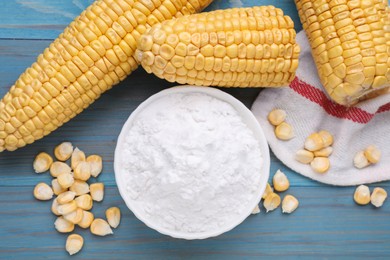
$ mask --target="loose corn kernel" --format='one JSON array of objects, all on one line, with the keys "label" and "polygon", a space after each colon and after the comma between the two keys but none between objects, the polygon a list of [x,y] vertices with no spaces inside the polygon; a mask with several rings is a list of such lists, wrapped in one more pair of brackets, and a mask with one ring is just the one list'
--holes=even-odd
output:
[{"label": "loose corn kernel", "polygon": [[282,122],[280,125],[276,126],[275,131],[275,135],[278,139],[283,140],[289,140],[293,138],[294,136],[294,134],[293,127],[289,124],[285,122]]},{"label": "loose corn kernel", "polygon": [[75,180],[73,184],[70,186],[69,190],[75,192],[76,194],[76,196],[78,196],[89,193],[90,191],[90,189],[88,183],[83,181],[77,180]]},{"label": "loose corn kernel", "polygon": [[111,227],[116,228],[118,227],[120,223],[121,217],[120,209],[117,207],[111,207],[106,210],[106,218],[108,222]]},{"label": "loose corn kernel", "polygon": [[95,177],[95,178],[99,176],[102,171],[103,166],[102,161],[102,157],[98,155],[89,155],[86,160],[90,165],[91,172],[91,176]]},{"label": "loose corn kernel", "polygon": [[381,207],[386,199],[387,197],[387,193],[383,188],[377,187],[375,187],[371,195],[371,204],[375,206],[376,207]]},{"label": "loose corn kernel", "polygon": [[311,163],[310,162],[311,167],[315,172],[320,173],[324,173],[329,170],[330,166],[330,162],[328,158],[326,157],[315,157]]},{"label": "loose corn kernel", "polygon": [[371,198],[370,197],[370,191],[368,187],[364,185],[361,185],[357,187],[354,194],[354,199],[357,204],[362,205],[366,205],[369,203],[370,203]]},{"label": "loose corn kernel", "polygon": [[333,150],[334,149],[330,146],[329,146],[327,147],[326,147],[320,150],[314,152],[314,156],[319,157],[328,157],[332,154]]},{"label": "loose corn kernel", "polygon": [[277,126],[281,124],[281,123],[285,121],[286,117],[286,112],[284,110],[280,109],[273,109],[268,115],[268,120],[272,125]]},{"label": "loose corn kernel", "polygon": [[48,171],[53,161],[52,157],[48,154],[44,152],[40,152],[36,157],[33,163],[33,167],[36,173],[42,173]]},{"label": "loose corn kernel", "polygon": [[90,230],[92,234],[100,236],[105,236],[111,234],[113,234],[113,232],[110,226],[105,220],[98,218],[96,220],[95,218],[91,224],[90,229]]},{"label": "loose corn kernel", "polygon": [[99,202],[103,200],[104,194],[104,184],[102,183],[94,183],[90,185],[90,192],[91,196],[94,201],[98,201]]},{"label": "loose corn kernel", "polygon": [[59,204],[65,204],[73,200],[74,200],[74,199],[76,195],[76,193],[71,191],[68,191],[64,192],[58,195],[57,200]]},{"label": "loose corn kernel", "polygon": [[276,191],[281,192],[285,191],[289,188],[290,184],[288,179],[287,177],[282,171],[278,170],[277,171],[273,177],[273,186]]},{"label": "loose corn kernel", "polygon": [[75,201],[78,207],[84,210],[90,210],[92,208],[93,204],[91,196],[89,194],[85,194],[76,198]]},{"label": "loose corn kernel", "polygon": [[54,223],[56,230],[61,233],[68,233],[73,231],[74,229],[74,224],[66,220],[61,216],[62,217],[58,217]]},{"label": "loose corn kernel", "polygon": [[256,205],[251,214],[255,215],[260,213],[260,210],[259,205]]},{"label": "loose corn kernel", "polygon": [[365,158],[364,151],[359,151],[354,157],[353,163],[356,168],[361,169],[366,167],[370,165],[370,163],[366,157]]},{"label": "loose corn kernel", "polygon": [[71,168],[74,169],[75,169],[78,163],[86,160],[86,157],[84,152],[80,150],[76,147],[73,152],[71,156]]},{"label": "loose corn kernel", "polygon": [[82,249],[84,241],[82,237],[83,236],[81,236],[77,234],[73,234],[69,235],[66,241],[66,246],[65,244],[66,251],[70,254],[68,255],[73,255],[77,253]]},{"label": "loose corn kernel", "polygon": [[58,212],[62,215],[66,215],[76,210],[77,210],[77,204],[75,200],[73,200],[69,202],[64,204],[59,204],[57,210],[58,208]]},{"label": "loose corn kernel", "polygon": [[83,210],[83,216],[81,221],[76,224],[82,228],[89,228],[94,219],[94,217],[93,213],[92,213],[88,211]]},{"label": "loose corn kernel", "polygon": [[73,223],[73,224],[77,224],[82,220],[83,216],[83,210],[79,208],[76,209],[76,210],[70,213],[63,215],[64,218],[69,221]]},{"label": "loose corn kernel", "polygon": [[327,147],[333,144],[333,138],[332,133],[331,135],[328,131],[324,130],[322,130],[319,132],[318,133],[322,139],[324,147]]},{"label": "loose corn kernel", "polygon": [[82,161],[80,162],[79,162],[74,170],[74,178],[78,180],[85,181],[86,181],[90,178],[91,174],[90,164],[88,162]]},{"label": "loose corn kernel", "polygon": [[64,142],[55,147],[54,152],[55,157],[59,160],[61,161],[65,161],[68,160],[71,156],[73,152],[73,145],[69,142]]},{"label": "loose corn kernel", "polygon": [[52,203],[51,209],[52,213],[58,216],[62,215],[58,212],[58,207],[59,205],[57,199],[58,198],[55,198]]},{"label": "loose corn kernel", "polygon": [[282,213],[286,213],[289,214],[295,211],[299,205],[299,202],[294,196],[290,195],[286,195],[283,200],[282,203]]},{"label": "loose corn kernel", "polygon": [[313,152],[308,151],[304,149],[301,149],[297,151],[295,156],[295,160],[299,162],[305,164],[309,164],[312,160],[313,162],[314,156]]},{"label": "loose corn kernel", "polygon": [[71,187],[74,182],[74,179],[72,175],[68,173],[64,173],[62,174],[61,174],[57,177],[58,183],[62,188],[67,188]]},{"label": "loose corn kernel", "polygon": [[55,195],[58,195],[68,190],[67,189],[67,188],[60,187],[62,186],[59,184],[57,179],[53,179],[52,182],[52,188]]},{"label": "loose corn kernel", "polygon": [[381,157],[381,152],[376,146],[372,145],[369,145],[364,151],[364,155],[370,163],[374,164],[379,162],[379,161]]},{"label": "loose corn kernel", "polygon": [[39,183],[35,186],[33,194],[36,199],[41,200],[50,200],[53,196],[53,191],[50,186],[45,183]]},{"label": "loose corn kernel", "polygon": [[314,133],[312,134],[306,138],[304,146],[306,150],[314,152],[315,151],[317,151],[323,148],[324,148],[324,143],[322,137],[318,133]]},{"label": "loose corn kernel", "polygon": [[50,174],[54,177],[58,177],[60,174],[65,173],[71,173],[71,168],[67,164],[62,162],[56,161],[57,162],[53,162],[50,168]]},{"label": "loose corn kernel", "polygon": [[263,205],[265,208],[267,213],[274,210],[278,207],[279,207],[280,203],[281,203],[281,199],[279,195],[275,193],[270,193],[264,200]]},{"label": "loose corn kernel", "polygon": [[262,199],[265,199],[269,194],[274,192],[273,188],[271,187],[269,183],[267,183],[265,190],[262,196]]}]

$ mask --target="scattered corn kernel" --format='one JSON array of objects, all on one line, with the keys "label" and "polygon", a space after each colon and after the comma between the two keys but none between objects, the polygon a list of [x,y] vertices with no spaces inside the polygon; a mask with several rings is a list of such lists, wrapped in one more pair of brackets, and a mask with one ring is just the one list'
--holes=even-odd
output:
[{"label": "scattered corn kernel", "polygon": [[268,195],[269,194],[274,192],[273,188],[271,187],[269,183],[267,183],[265,190],[262,196],[262,199],[265,199]]},{"label": "scattered corn kernel", "polygon": [[278,170],[277,171],[273,177],[273,186],[276,191],[281,192],[286,191],[289,187],[290,184],[288,179],[287,177],[282,171]]},{"label": "scattered corn kernel", "polygon": [[77,234],[73,234],[69,235],[66,241],[66,247],[65,245],[66,251],[70,254],[68,255],[73,255],[77,253],[82,249],[84,241],[82,237],[83,236],[81,236]]},{"label": "scattered corn kernel", "polygon": [[82,228],[89,228],[94,219],[94,217],[93,213],[92,213],[88,211],[83,210],[83,216],[81,221],[76,224]]},{"label": "scattered corn kernel", "polygon": [[82,220],[83,216],[83,210],[79,208],[76,209],[76,210],[70,213],[63,216],[65,219],[73,223],[73,224],[77,224]]},{"label": "scattered corn kernel", "polygon": [[96,220],[95,218],[91,224],[90,229],[90,230],[92,234],[100,236],[105,236],[111,234],[113,234],[113,232],[110,226],[105,220],[98,218]]},{"label": "scattered corn kernel", "polygon": [[301,149],[297,151],[295,157],[296,161],[297,161],[304,164],[309,164],[314,158],[314,154],[311,152],[304,149]]},{"label": "scattered corn kernel", "polygon": [[312,152],[317,151],[323,148],[324,148],[324,143],[322,137],[318,133],[314,133],[312,134],[306,138],[304,145],[305,149]]},{"label": "scattered corn kernel", "polygon": [[33,193],[34,197],[39,200],[50,200],[53,196],[53,191],[51,187],[45,183],[38,183],[35,187]]},{"label": "scattered corn kernel", "polygon": [[61,174],[57,177],[58,183],[62,188],[67,188],[71,187],[74,182],[74,179],[72,175],[68,173],[64,173],[62,174]]},{"label": "scattered corn kernel", "polygon": [[254,214],[259,214],[260,212],[260,210],[259,205],[256,205],[251,214],[256,215]]},{"label": "scattered corn kernel", "polygon": [[275,128],[275,134],[278,139],[283,140],[289,140],[293,138],[294,137],[294,133],[293,128],[291,125],[285,122],[283,122]]},{"label": "scattered corn kernel", "polygon": [[55,195],[58,195],[68,190],[67,189],[67,188],[60,187],[62,186],[59,184],[57,179],[53,179],[52,182],[52,188]]},{"label": "scattered corn kernel", "polygon": [[324,130],[322,130],[319,132],[318,133],[322,139],[324,147],[327,147],[333,144],[333,138],[332,133],[331,135],[328,131]]},{"label": "scattered corn kernel", "polygon": [[84,210],[90,210],[92,208],[93,204],[91,196],[88,194],[83,194],[75,199],[77,206],[78,207]]},{"label": "scattered corn kernel", "polygon": [[54,149],[54,154],[57,159],[61,161],[65,161],[69,159],[71,156],[73,152],[73,145],[69,142],[64,142],[60,144]]},{"label": "scattered corn kernel", "polygon": [[48,154],[44,152],[41,152],[36,156],[34,161],[33,163],[33,167],[36,173],[42,173],[48,171],[53,161],[52,157]]},{"label": "scattered corn kernel", "polygon": [[90,164],[87,162],[82,161],[80,162],[79,162],[74,170],[74,178],[82,181],[86,181],[90,178],[91,174]]},{"label": "scattered corn kernel", "polygon": [[76,193],[71,191],[67,191],[65,192],[64,192],[58,195],[57,200],[59,204],[65,204],[72,201],[72,199],[73,201],[76,195]]},{"label": "scattered corn kernel", "polygon": [[327,147],[326,147],[320,150],[314,152],[314,155],[317,157],[328,157],[332,154],[333,150],[334,149],[330,146],[329,146]]},{"label": "scattered corn kernel", "polygon": [[116,228],[119,226],[121,218],[120,209],[117,207],[111,207],[106,210],[106,218],[108,222],[111,227]]},{"label": "scattered corn kernel", "polygon": [[274,210],[278,207],[279,207],[280,203],[281,203],[281,199],[279,195],[275,193],[270,193],[265,199],[263,203],[263,205],[265,208],[267,213]]},{"label": "scattered corn kernel", "polygon": [[355,156],[353,162],[355,167],[359,169],[365,168],[366,167],[370,165],[370,163],[366,157],[365,158],[364,151],[359,151]]},{"label": "scattered corn kernel", "polygon": [[58,212],[62,215],[66,215],[76,210],[78,206],[75,200],[73,200],[69,202],[64,204],[59,204],[57,210],[58,208]]},{"label": "scattered corn kernel", "polygon": [[58,177],[60,174],[65,173],[71,173],[71,168],[66,163],[58,161],[54,162],[53,162],[50,168],[50,174],[54,177]]},{"label": "scattered corn kernel", "polygon": [[361,205],[365,205],[369,203],[370,203],[370,191],[368,187],[364,185],[361,185],[357,187],[354,194],[354,199],[357,204]]},{"label": "scattered corn kernel", "polygon": [[368,161],[373,164],[378,163],[381,157],[381,152],[376,146],[372,145],[370,145],[364,150],[364,154]]},{"label": "scattered corn kernel", "polygon": [[383,188],[377,187],[375,187],[371,195],[371,204],[375,206],[376,207],[381,207],[386,199],[387,197],[387,193]]},{"label": "scattered corn kernel", "polygon": [[330,166],[330,162],[328,158],[326,157],[315,157],[311,163],[310,162],[311,167],[315,172],[320,173],[324,173],[329,170]]},{"label": "scattered corn kernel", "polygon": [[90,189],[88,183],[83,181],[77,180],[75,180],[73,184],[70,186],[69,190],[75,192],[76,194],[76,196],[78,196],[89,193],[90,191]]},{"label": "scattered corn kernel", "polygon": [[103,164],[102,165],[102,160],[101,156],[97,155],[89,155],[86,160],[90,164],[91,176],[96,177],[102,172]]},{"label": "scattered corn kernel", "polygon": [[73,152],[71,156],[71,168],[74,169],[75,169],[78,163],[86,160],[86,157],[84,152],[80,150],[76,147]]},{"label": "scattered corn kernel", "polygon": [[289,214],[295,211],[299,205],[299,201],[293,196],[291,195],[286,195],[283,200],[282,203],[282,212],[285,213]]},{"label": "scattered corn kernel", "polygon": [[58,217],[54,223],[56,230],[61,233],[68,233],[73,231],[74,229],[74,224],[66,220],[61,216],[62,217]]},{"label": "scattered corn kernel", "polygon": [[285,121],[286,117],[286,112],[284,110],[280,109],[273,109],[268,115],[268,120],[272,125],[277,126],[281,124],[281,123]]},{"label": "scattered corn kernel", "polygon": [[104,194],[104,184],[102,183],[94,183],[90,185],[90,192],[91,196],[94,201],[98,201],[99,202],[103,200]]},{"label": "scattered corn kernel", "polygon": [[62,215],[58,212],[58,207],[59,205],[57,199],[58,198],[55,198],[52,203],[51,209],[52,213],[58,216]]}]

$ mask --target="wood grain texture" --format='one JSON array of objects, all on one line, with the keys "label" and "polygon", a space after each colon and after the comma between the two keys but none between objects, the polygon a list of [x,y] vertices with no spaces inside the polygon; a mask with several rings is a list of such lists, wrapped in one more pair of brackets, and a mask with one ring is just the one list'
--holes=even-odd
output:
[{"label": "wood grain texture", "polygon": [[[115,183],[113,167],[113,156],[117,137],[123,124],[134,109],[143,101],[153,94],[172,85],[139,69],[123,82],[105,94],[83,113],[47,137],[17,151],[0,153],[0,259],[62,259],[67,257],[64,247],[66,236],[55,231],[53,224],[55,217],[50,212],[50,202],[38,202],[31,196],[34,185],[42,181],[49,183],[51,179],[48,174],[34,174],[31,166],[34,156],[42,150],[51,153],[54,146],[64,140],[71,141],[88,154],[97,153],[104,158],[104,171],[98,179],[106,184],[106,197],[102,203],[96,203],[93,210],[97,216],[103,217],[105,208],[116,205],[122,209],[122,223],[113,236],[102,238],[91,235],[88,230],[76,229],[85,239],[85,247],[75,258],[90,259],[188,259],[192,258],[229,259],[242,259],[282,257],[287,258],[323,259],[390,258],[390,204],[386,203],[381,209],[375,209],[371,206],[362,207],[355,205],[352,199],[354,187],[343,188],[327,186],[307,179],[289,170],[272,155],[271,175],[279,168],[285,171],[292,183],[289,192],[300,199],[300,208],[291,215],[283,215],[280,210],[266,214],[264,208],[259,215],[251,216],[237,228],[219,237],[201,241],[183,241],[164,236],[146,227],[129,211],[120,197]],[[92,0],[12,0],[3,2],[0,11],[0,96],[4,95],[22,71],[32,63],[39,54],[83,8],[90,4]],[[293,1],[217,0],[207,9],[273,4],[284,9],[285,13],[292,16],[297,30],[301,28]],[[224,89],[249,107],[259,93],[260,89]],[[389,182],[379,184],[388,189]]]}]

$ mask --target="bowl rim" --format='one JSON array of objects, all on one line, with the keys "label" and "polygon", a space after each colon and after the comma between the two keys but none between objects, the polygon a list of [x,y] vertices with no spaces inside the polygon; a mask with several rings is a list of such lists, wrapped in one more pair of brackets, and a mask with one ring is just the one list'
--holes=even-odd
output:
[{"label": "bowl rim", "polygon": [[[189,240],[211,238],[222,234],[231,230],[242,223],[251,214],[253,210],[260,201],[268,182],[270,167],[270,158],[269,147],[263,131],[259,123],[251,111],[240,101],[231,95],[221,90],[210,87],[202,87],[189,85],[178,86],[165,89],[151,96],[141,103],[130,115],[124,124],[118,137],[114,155],[114,170],[116,183],[120,194],[126,205],[140,221],[150,228],[155,230],[162,234],[177,238]],[[230,223],[210,232],[194,233],[189,233],[170,230],[159,226],[153,223],[146,218],[139,212],[135,210],[126,194],[125,185],[122,180],[120,163],[121,151],[126,134],[132,125],[133,121],[137,118],[138,114],[151,104],[156,100],[167,95],[179,93],[195,93],[193,92],[206,94],[213,97],[226,102],[231,105],[238,113],[241,117],[243,121],[253,133],[258,142],[262,157],[262,163],[260,175],[260,184],[256,195],[249,204],[248,209]]]}]

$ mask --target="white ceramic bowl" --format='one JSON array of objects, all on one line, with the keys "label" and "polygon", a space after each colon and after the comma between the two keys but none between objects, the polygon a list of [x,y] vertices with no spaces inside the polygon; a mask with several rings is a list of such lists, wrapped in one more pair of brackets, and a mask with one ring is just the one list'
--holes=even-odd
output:
[{"label": "white ceramic bowl", "polygon": [[[180,86],[164,90],[150,97],[137,107],[137,108],[130,116],[124,125],[118,138],[115,153],[114,166],[116,182],[120,193],[126,204],[136,217],[150,227],[163,234],[171,236],[175,238],[190,239],[203,239],[217,236],[230,230],[237,226],[241,223],[250,215],[252,211],[259,202],[264,191],[269,177],[270,163],[269,148],[262,129],[252,113],[244,104],[232,96],[218,89],[206,87],[186,86]],[[141,111],[155,101],[163,96],[178,93],[192,93],[194,92],[206,94],[231,104],[241,116],[243,121],[253,133],[255,137],[258,141],[263,160],[261,172],[255,174],[259,174],[260,182],[256,194],[248,205],[247,209],[238,217],[231,222],[211,232],[193,233],[175,231],[166,229],[154,223],[143,215],[126,195],[125,183],[122,178],[122,173],[120,165],[121,157],[126,134],[132,126],[134,120]]]}]

